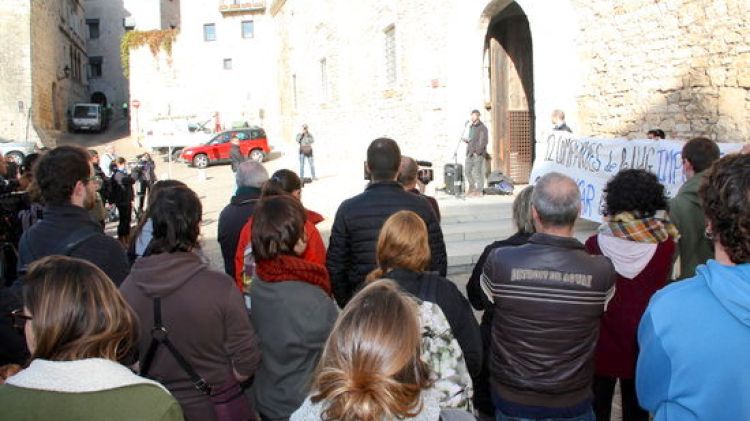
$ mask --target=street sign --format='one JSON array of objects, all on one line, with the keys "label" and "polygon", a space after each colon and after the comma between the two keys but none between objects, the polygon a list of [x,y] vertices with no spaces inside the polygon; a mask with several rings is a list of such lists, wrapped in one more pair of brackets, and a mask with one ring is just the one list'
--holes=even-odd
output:
[{"label": "street sign", "polygon": [[136,100],[132,100],[131,103],[132,107],[137,109],[138,108],[139,108],[141,104],[139,100],[135,99]]}]

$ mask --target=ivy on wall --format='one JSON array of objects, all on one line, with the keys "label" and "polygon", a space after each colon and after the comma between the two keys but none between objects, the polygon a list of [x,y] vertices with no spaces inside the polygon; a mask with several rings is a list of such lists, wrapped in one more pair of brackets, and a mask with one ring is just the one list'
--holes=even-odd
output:
[{"label": "ivy on wall", "polygon": [[121,41],[120,50],[121,62],[124,76],[129,79],[130,50],[141,46],[148,45],[150,50],[155,58],[162,49],[167,55],[171,57],[172,51],[172,46],[178,33],[178,29],[166,29],[162,30],[158,30],[140,31],[134,30],[126,32]]}]

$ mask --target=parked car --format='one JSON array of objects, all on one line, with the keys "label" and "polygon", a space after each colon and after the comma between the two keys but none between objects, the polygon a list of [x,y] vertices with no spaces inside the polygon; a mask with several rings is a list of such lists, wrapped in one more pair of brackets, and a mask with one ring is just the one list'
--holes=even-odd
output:
[{"label": "parked car", "polygon": [[230,154],[231,146],[230,139],[235,135],[240,139],[240,148],[243,155],[255,161],[262,162],[270,151],[265,131],[261,128],[256,126],[250,128],[226,131],[218,133],[206,143],[198,146],[186,147],[182,152],[180,156],[181,159],[197,168],[204,168],[211,164],[230,161]]},{"label": "parked car", "polygon": [[87,131],[100,132],[106,130],[108,121],[106,111],[100,104],[90,103],[78,103],[73,105],[70,120],[70,131],[74,132],[81,131]]},{"label": "parked car", "polygon": [[2,153],[3,157],[10,157],[16,164],[20,166],[27,155],[33,153],[37,150],[36,144],[32,142],[17,141],[1,138],[0,139],[0,153]]}]

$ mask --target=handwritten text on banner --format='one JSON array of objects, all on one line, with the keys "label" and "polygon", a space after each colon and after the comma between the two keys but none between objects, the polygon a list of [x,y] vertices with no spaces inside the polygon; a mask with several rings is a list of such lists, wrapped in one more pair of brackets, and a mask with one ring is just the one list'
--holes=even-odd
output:
[{"label": "handwritten text on banner", "polygon": [[[603,191],[609,179],[622,169],[645,169],[655,174],[664,186],[669,197],[674,197],[685,180],[683,173],[681,152],[685,142],[674,140],[641,140],[578,138],[567,132],[554,131],[545,136],[542,142],[537,143],[536,156],[531,176],[531,184],[548,172],[559,172],[574,178],[581,192],[581,217],[597,222],[602,220]],[[743,144],[718,143],[722,155],[739,151]]]}]

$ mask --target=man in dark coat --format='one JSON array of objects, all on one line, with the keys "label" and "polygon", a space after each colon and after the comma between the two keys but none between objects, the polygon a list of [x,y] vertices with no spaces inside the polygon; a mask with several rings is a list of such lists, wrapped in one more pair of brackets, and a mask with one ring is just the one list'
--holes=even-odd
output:
[{"label": "man in dark coat", "polygon": [[245,161],[245,157],[242,154],[240,146],[240,142],[239,138],[234,134],[230,140],[231,146],[230,155],[231,165],[232,171],[236,173],[238,168],[241,163]]},{"label": "man in dark coat", "polygon": [[19,247],[19,270],[23,273],[32,262],[43,257],[56,254],[64,254],[86,260],[96,265],[118,286],[129,273],[129,264],[124,248],[114,239],[102,233],[101,226],[90,217],[87,210],[93,206],[96,192],[93,180],[94,173],[86,150],[72,146],[60,146],[42,156],[35,168],[34,176],[47,207],[44,213],[44,218],[36,223],[23,234]]},{"label": "man in dark coat", "polygon": [[428,201],[421,197],[406,191],[396,180],[401,159],[400,149],[394,140],[386,138],[380,138],[373,141],[367,149],[367,167],[372,181],[363,193],[346,200],[340,206],[336,214],[332,228],[327,256],[327,266],[335,299],[341,307],[345,306],[363,282],[367,274],[376,267],[376,246],[379,232],[386,219],[400,210],[411,210],[418,214],[427,224],[432,259],[430,270],[437,271],[445,277],[447,269],[447,256],[442,232],[436,216]]},{"label": "man in dark coat", "polygon": [[218,224],[218,240],[220,244],[222,256],[226,273],[234,278],[235,274],[234,260],[240,232],[252,214],[261,193],[261,187],[269,178],[267,171],[262,164],[254,161],[248,160],[239,164],[236,174],[237,190],[230,202],[220,213]]}]

